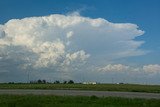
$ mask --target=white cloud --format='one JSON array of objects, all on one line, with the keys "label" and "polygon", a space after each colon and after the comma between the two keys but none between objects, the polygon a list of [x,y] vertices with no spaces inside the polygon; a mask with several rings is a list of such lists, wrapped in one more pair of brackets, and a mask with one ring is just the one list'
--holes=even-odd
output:
[{"label": "white cloud", "polygon": [[69,31],[68,33],[67,31],[67,38],[69,38],[73,36],[73,31]]},{"label": "white cloud", "polygon": [[149,65],[144,65],[143,68],[144,71],[149,73],[153,73],[160,72],[160,65],[156,64],[151,64]]},{"label": "white cloud", "polygon": [[120,64],[109,64],[105,66],[97,69],[99,70],[97,71],[110,72],[123,72],[129,69],[129,66],[124,65]]},{"label": "white cloud", "polygon": [[152,64],[140,66],[139,67],[135,66],[131,66],[120,64],[108,64],[108,65],[100,67],[95,67],[98,69],[96,69],[97,71],[106,72],[120,72],[118,73],[122,72],[122,73],[127,71],[129,74],[135,74],[133,73],[142,75],[146,74],[144,75],[151,74],[152,74],[160,72],[160,65],[158,64]]},{"label": "white cloud", "polygon": [[70,53],[66,55],[66,58],[64,62],[65,65],[69,65],[70,63],[75,61],[82,62],[86,60],[88,58],[89,58],[90,55],[85,53],[82,49],[81,51],[76,52],[71,54]]},{"label": "white cloud", "polygon": [[[0,25],[0,57],[3,57],[3,59],[8,59],[20,62],[21,66],[26,68],[28,64],[33,66],[32,67],[37,69],[44,68],[55,69],[75,67],[72,65],[80,65],[85,63],[88,59],[94,61],[99,62],[102,60],[113,60],[119,58],[134,56],[142,55],[146,53],[146,52],[138,48],[145,42],[135,40],[136,37],[141,35],[145,32],[138,29],[137,25],[129,23],[113,23],[101,18],[94,19],[86,17],[80,16],[79,14],[65,15],[54,14],[54,15],[38,17],[32,17],[21,19],[14,19],[10,20],[6,23],[4,25]],[[108,70],[112,70],[119,71],[127,69],[127,66],[119,64],[117,65],[109,65],[104,69]]]},{"label": "white cloud", "polygon": [[63,57],[61,56],[64,56],[65,52],[65,48],[64,44],[60,41],[57,41],[53,42],[45,42],[38,45],[40,46],[33,48],[33,52],[37,54],[38,56],[39,54],[39,57],[37,61],[36,60],[36,65],[34,66],[39,67],[49,67],[53,65],[59,64],[59,59],[60,61]]},{"label": "white cloud", "polygon": [[4,38],[5,34],[4,30],[3,32],[3,28],[0,24],[0,39],[3,38]]}]

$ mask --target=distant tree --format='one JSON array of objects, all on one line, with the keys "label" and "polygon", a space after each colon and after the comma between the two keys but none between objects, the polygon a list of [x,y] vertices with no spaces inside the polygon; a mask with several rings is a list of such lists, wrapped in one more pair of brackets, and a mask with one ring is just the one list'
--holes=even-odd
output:
[{"label": "distant tree", "polygon": [[34,82],[35,81],[30,81],[30,84],[33,84]]},{"label": "distant tree", "polygon": [[37,82],[38,83],[42,83],[42,80],[39,79]]},{"label": "distant tree", "polygon": [[47,80],[42,80],[42,84],[43,82],[45,85],[46,81]]},{"label": "distant tree", "polygon": [[73,80],[69,80],[68,83],[69,84],[74,84],[74,81]]},{"label": "distant tree", "polygon": [[61,82],[57,80],[53,83],[55,84],[59,84]]},{"label": "distant tree", "polygon": [[7,84],[14,84],[14,82],[10,82]]},{"label": "distant tree", "polygon": [[63,84],[67,84],[67,81],[63,81]]}]

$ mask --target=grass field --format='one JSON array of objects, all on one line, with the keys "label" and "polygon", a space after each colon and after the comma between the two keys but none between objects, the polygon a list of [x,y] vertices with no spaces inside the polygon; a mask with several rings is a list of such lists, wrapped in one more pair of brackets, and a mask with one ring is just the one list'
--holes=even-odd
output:
[{"label": "grass field", "polygon": [[160,93],[160,86],[158,85],[144,85],[122,84],[98,84],[94,85],[88,84],[89,85],[81,84],[0,84],[0,89],[59,89],[76,90],[88,90],[105,91],[117,91],[134,92],[141,92],[156,93]]},{"label": "grass field", "polygon": [[0,95],[0,107],[159,107],[160,104],[160,100],[152,99],[147,100],[145,99],[131,99],[125,98],[109,97],[103,98],[105,97],[99,98],[95,96],[88,97],[78,96],[75,97],[71,96],[54,96],[30,95]]}]

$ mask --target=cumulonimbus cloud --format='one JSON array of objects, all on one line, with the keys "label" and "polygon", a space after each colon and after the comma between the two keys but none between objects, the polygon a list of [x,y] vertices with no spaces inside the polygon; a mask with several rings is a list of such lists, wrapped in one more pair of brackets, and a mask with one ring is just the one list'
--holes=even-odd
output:
[{"label": "cumulonimbus cloud", "polygon": [[[138,48],[145,42],[143,41],[136,41],[135,38],[144,34],[144,31],[138,29],[137,25],[129,23],[113,23],[101,18],[92,19],[92,18],[85,17],[78,15],[64,15],[54,14],[49,16],[36,17],[32,17],[20,19],[11,19],[6,23],[0,26],[0,58],[1,56],[0,62],[3,58],[3,60],[11,59],[19,63],[20,68],[25,68],[31,66],[34,68],[57,68],[57,69],[74,65],[84,64],[88,59],[92,59],[96,58],[101,60],[101,56],[105,60],[113,60],[119,58],[134,56],[142,55],[146,53],[146,52]],[[120,65],[117,67],[121,67]]]}]

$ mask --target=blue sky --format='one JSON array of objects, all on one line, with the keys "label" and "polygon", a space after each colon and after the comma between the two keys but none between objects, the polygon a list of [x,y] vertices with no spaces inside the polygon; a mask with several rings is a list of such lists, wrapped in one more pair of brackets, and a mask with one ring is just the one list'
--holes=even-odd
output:
[{"label": "blue sky", "polygon": [[[120,57],[114,60],[108,59],[109,61],[100,61],[95,65],[100,65],[104,66],[106,62],[108,65],[110,60],[111,64],[119,64],[140,67],[138,66],[151,65],[160,65],[160,56],[159,58],[160,52],[160,23],[159,18],[160,20],[160,13],[159,15],[160,9],[160,0],[0,0],[0,23],[1,25],[5,25],[9,20],[14,19],[22,19],[28,17],[36,17],[47,16],[53,14],[67,15],[72,13],[75,12],[79,12],[80,16],[83,17],[88,17],[92,19],[102,18],[112,23],[130,23],[138,25],[140,30],[145,31],[145,33],[140,36],[135,36],[134,40],[137,41],[144,41],[145,43],[136,48],[140,49],[145,51],[145,54],[139,55],[135,55],[124,57]],[[79,46],[79,49],[84,50],[86,53],[89,52],[91,61],[89,62],[89,66],[93,65],[93,60],[95,60],[96,58],[91,60],[92,52],[94,53],[92,49],[88,49],[89,46]],[[102,60],[100,59],[105,59],[105,55],[106,54],[102,55],[103,51],[94,57],[97,57],[97,59]],[[78,51],[80,52],[76,54],[83,54],[83,51]],[[77,74],[73,74],[72,77],[75,78]],[[75,32],[68,32],[69,35],[73,35],[71,34]],[[100,48],[104,49],[106,47],[104,46]],[[80,42],[76,40],[75,40],[78,44]],[[101,81],[101,79],[97,79],[97,81]],[[100,51],[97,49],[93,50],[96,51]],[[108,81],[104,79],[103,82],[104,82]],[[97,73],[93,73],[94,76]],[[101,57],[96,56],[101,55]],[[85,78],[90,78],[89,76]],[[116,67],[118,66],[114,66],[112,67]],[[123,66],[124,68],[127,66]],[[145,78],[149,78],[151,77],[147,77]],[[131,82],[133,82],[132,79]],[[10,74],[5,74],[8,75]],[[87,74],[90,75],[92,74]],[[41,77],[36,77],[39,78]],[[152,80],[155,81],[157,80]]]}]

